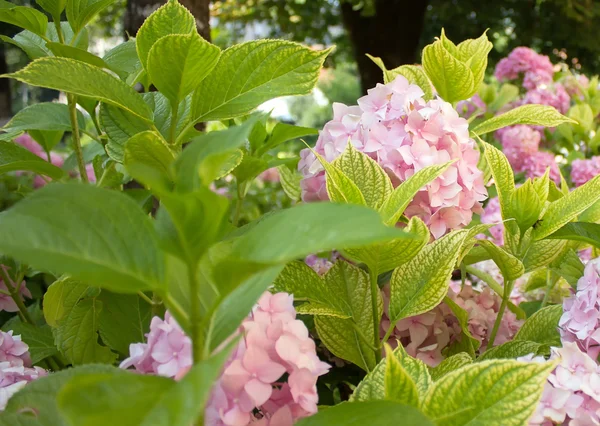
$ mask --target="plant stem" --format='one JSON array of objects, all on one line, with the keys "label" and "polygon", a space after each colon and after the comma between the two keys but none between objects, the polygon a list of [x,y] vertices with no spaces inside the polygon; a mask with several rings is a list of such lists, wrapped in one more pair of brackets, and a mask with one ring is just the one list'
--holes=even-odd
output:
[{"label": "plant stem", "polygon": [[102,183],[103,184],[106,177],[113,168],[114,170],[116,163],[112,162],[103,172],[102,175],[98,181],[96,185],[99,187],[102,187]]},{"label": "plant stem", "polygon": [[138,291],[137,293],[140,298],[141,298],[148,303],[148,304],[153,305],[155,304],[153,300],[151,299],[141,291]]},{"label": "plant stem", "polygon": [[177,141],[176,140],[176,131],[178,119],[178,105],[174,106],[176,107],[172,107],[172,113],[170,131],[170,136],[169,140],[170,144],[175,145]]},{"label": "plant stem", "polygon": [[377,363],[381,360],[381,348],[380,350],[381,343],[379,338],[379,334],[380,320],[378,308],[379,294],[379,288],[377,280],[378,276],[378,272],[376,268],[369,267],[370,278],[371,292],[372,315],[373,319],[373,345],[375,349],[374,352]]},{"label": "plant stem", "polygon": [[489,341],[488,345],[488,349],[493,347],[496,336],[498,331],[505,311],[507,306],[509,297],[512,291],[513,281],[507,281],[504,286],[504,292],[500,308],[495,322],[492,331]]},{"label": "plant stem", "polygon": [[550,269],[547,269],[547,284],[546,289],[543,300],[542,301],[541,308],[544,308],[548,303],[551,291],[552,291],[556,282],[556,281],[551,279]]},{"label": "plant stem", "polygon": [[237,198],[234,216],[233,221],[233,225],[237,227],[239,222],[240,217],[244,199],[244,188],[242,188],[240,183],[241,182],[237,181]]},{"label": "plant stem", "polygon": [[495,292],[499,295],[503,296],[504,291],[501,285],[490,275],[485,272],[478,269],[472,266],[468,265],[465,269],[467,273],[468,273],[478,278],[486,284]]},{"label": "plant stem", "polygon": [[65,42],[64,37],[62,31],[60,20],[56,20],[56,17],[54,17],[54,23],[56,30],[59,42],[62,44],[66,43]]},{"label": "plant stem", "polygon": [[[17,306],[21,315],[25,321],[30,324],[35,325],[35,323],[32,318],[23,301],[19,295],[17,286],[8,273],[5,266],[1,264],[0,269],[0,273],[6,286],[9,291],[11,297]],[[17,281],[21,281],[19,278]]]},{"label": "plant stem", "polygon": [[68,94],[67,96],[71,122],[73,143],[74,147],[81,179],[83,182],[88,183],[88,178],[84,161],[80,138],[79,130],[79,126],[77,118],[76,98],[73,94]]},{"label": "plant stem", "polygon": [[190,326],[193,350],[193,362],[195,364],[201,361],[203,356],[202,351],[202,347],[200,339],[200,310],[198,294],[198,288],[199,284],[197,278],[197,265],[192,262],[188,262],[188,270],[190,289],[190,307],[191,311]]}]

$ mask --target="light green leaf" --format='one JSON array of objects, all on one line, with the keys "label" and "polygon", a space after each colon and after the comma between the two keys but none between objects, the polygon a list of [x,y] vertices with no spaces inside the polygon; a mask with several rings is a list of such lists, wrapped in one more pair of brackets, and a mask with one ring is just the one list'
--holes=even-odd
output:
[{"label": "light green leaf", "polygon": [[418,408],[420,404],[418,391],[415,383],[403,367],[400,361],[392,354],[392,350],[387,345],[386,350],[387,355],[385,359],[386,363],[385,376],[384,383],[386,399]]},{"label": "light green leaf", "polygon": [[370,59],[383,71],[384,81],[385,84],[392,82],[398,75],[402,75],[404,77],[412,84],[418,85],[423,91],[425,100],[429,100],[433,98],[433,93],[430,81],[421,66],[413,65],[403,65],[391,70],[387,70],[381,58],[367,54],[366,56]]},{"label": "light green leaf", "polygon": [[19,6],[3,0],[0,3],[0,22],[5,22],[25,29],[35,34],[43,36],[46,34],[46,30],[48,26],[48,19],[43,13],[31,7]]},{"label": "light green leaf", "polygon": [[[51,51],[46,46],[46,41],[40,36],[28,30],[24,30],[14,36],[12,39],[6,36],[0,35],[0,39],[16,46],[23,50],[31,60],[34,60],[43,57],[52,55]],[[77,47],[83,49],[87,49],[88,45],[88,35],[86,30],[82,31],[77,37],[75,41],[72,40],[74,35],[71,28],[67,22],[61,22],[60,24],[63,34],[66,43],[72,44]],[[55,26],[50,24],[46,31],[46,38],[54,42],[59,41]]]},{"label": "light green leaf", "polygon": [[564,278],[572,287],[576,289],[579,279],[583,276],[585,267],[583,263],[577,254],[573,249],[568,249],[561,258],[558,258],[551,267],[551,271]]},{"label": "light green leaf", "polygon": [[161,190],[168,190],[172,185],[171,165],[175,159],[174,155],[165,141],[162,136],[152,131],[145,131],[132,136],[125,145],[123,164],[132,177],[154,189]]},{"label": "light green leaf", "polygon": [[72,308],[83,298],[96,297],[98,294],[98,289],[81,282],[71,279],[67,277],[63,277],[50,285],[44,296],[43,303],[43,309],[44,317],[48,325],[54,328],[58,327],[59,323]]},{"label": "light green leaf", "polygon": [[88,283],[119,292],[134,292],[147,289],[161,290],[165,285],[163,253],[159,249],[156,235],[148,218],[132,199],[116,192],[87,185],[73,183],[46,185],[0,215],[0,251],[40,269],[67,273]]},{"label": "light green leaf", "polygon": [[533,354],[534,356],[545,355],[549,354],[549,347],[536,342],[524,340],[513,340],[489,349],[478,358],[478,361],[483,361],[495,359],[513,359]]},{"label": "light green leaf", "polygon": [[[523,233],[537,222],[544,206],[545,200],[543,200],[539,197],[532,181],[529,178],[527,181],[513,192],[511,199],[511,205],[510,209],[512,216],[516,218],[517,222],[522,233]],[[549,188],[547,184],[545,188]]]},{"label": "light green leaf", "polygon": [[34,86],[39,86],[67,92],[96,99],[121,108],[147,121],[151,121],[152,113],[139,94],[132,88],[117,78],[98,68],[86,63],[67,58],[49,57],[36,60],[23,69],[11,74],[4,75]]},{"label": "light green leaf", "polygon": [[[458,321],[462,332],[460,346],[466,349],[469,355],[474,357],[481,344],[478,340],[473,337],[469,329],[469,313],[463,308],[455,302],[450,297],[446,296],[444,299],[444,303],[448,306]],[[465,353],[461,351],[460,353]]]},{"label": "light green leaf", "polygon": [[575,189],[563,197],[555,201],[548,206],[538,226],[533,230],[533,239],[539,240],[552,234],[574,219],[581,213],[600,199],[600,176],[596,176],[585,184]]},{"label": "light green leaf", "polygon": [[74,32],[78,33],[101,11],[116,1],[117,0],[67,0],[66,7],[66,16]]},{"label": "light green leaf", "polygon": [[[71,131],[71,124],[68,107],[67,105],[63,104],[47,102],[30,105],[24,108],[17,113],[13,117],[2,129],[6,131],[23,131],[36,130],[59,131]],[[78,111],[78,123],[80,128],[85,128],[85,120],[82,113]]]},{"label": "light green leaf", "polygon": [[541,267],[548,265],[564,253],[567,242],[563,240],[551,240],[548,239],[544,240],[534,241],[530,246],[523,259],[523,263],[525,268],[525,272],[529,272]]},{"label": "light green leaf", "polygon": [[278,122],[273,129],[271,134],[265,144],[259,147],[256,152],[256,155],[260,156],[273,149],[285,142],[305,136],[315,135],[319,134],[317,130],[312,128],[296,126],[284,123]]},{"label": "light green leaf", "polygon": [[583,222],[572,222],[567,224],[545,238],[552,239],[578,241],[593,245],[598,248],[600,248],[600,224]]},{"label": "light green leaf", "polygon": [[54,179],[59,179],[64,176],[64,172],[59,168],[35,155],[23,147],[12,142],[4,141],[0,141],[0,174],[15,171],[31,171],[41,175],[49,176]]},{"label": "light green leaf", "polygon": [[202,83],[194,93],[192,113],[192,122],[217,120],[221,120],[245,115],[267,100],[282,96],[306,94],[310,92],[317,82],[319,71],[326,57],[333,50],[315,51],[294,42],[270,40],[257,40],[236,45],[225,50],[213,71]]},{"label": "light green leaf", "polygon": [[178,105],[187,95],[191,93],[212,70],[216,66],[221,52],[219,48],[205,40],[196,33],[186,34],[187,35],[173,34],[164,36],[153,44],[148,55],[148,73],[152,82],[160,92],[170,100],[172,105]]},{"label": "light green leaf", "polygon": [[299,426],[361,426],[367,424],[381,426],[435,426],[430,420],[415,408],[403,405],[390,401],[369,401],[365,402],[345,402],[324,410],[320,411],[316,414],[305,418],[296,423]]},{"label": "light green leaf", "polygon": [[455,231],[427,245],[413,259],[397,268],[393,273],[390,284],[390,317],[394,323],[401,319],[427,312],[439,304],[447,294],[449,281],[461,247],[464,241],[465,235],[464,231]]},{"label": "light green leaf", "polygon": [[500,424],[504,426],[520,426],[526,423],[536,408],[548,375],[555,367],[555,363],[526,363],[513,360],[492,360],[465,366],[446,375],[433,385],[425,400],[424,411],[439,426],[485,425]]},{"label": "light green leaf", "polygon": [[65,44],[54,42],[49,42],[45,44],[52,52],[55,56],[59,57],[70,58],[100,68],[110,69],[110,67],[99,57],[85,50]]},{"label": "light green leaf", "polygon": [[60,20],[60,16],[65,8],[67,0],[36,0],[36,3],[39,5],[47,12],[56,20]]},{"label": "light green leaf", "polygon": [[295,170],[291,170],[287,166],[283,165],[277,167],[280,179],[280,183],[283,190],[290,199],[294,201],[299,201],[301,198],[301,190],[300,183],[302,180],[302,175]]},{"label": "light green leaf", "polygon": [[461,60],[465,62],[470,68],[473,74],[475,90],[477,90],[483,81],[488,62],[488,55],[493,47],[492,43],[487,38],[486,31],[478,39],[469,39],[462,42],[457,46],[458,54]]},{"label": "light green leaf", "polygon": [[471,364],[473,361],[472,357],[468,354],[463,352],[450,356],[446,358],[439,364],[435,367],[429,369],[430,374],[433,381],[436,382],[445,375],[462,367]]},{"label": "light green leaf", "polygon": [[110,50],[104,55],[103,60],[108,66],[123,78],[125,78],[129,75],[137,71],[142,67],[136,51],[136,42],[133,38],[127,41],[118,45]]},{"label": "light green leaf", "polygon": [[358,186],[336,166],[332,163],[328,163],[321,155],[313,151],[313,152],[325,170],[326,174],[326,187],[329,198],[332,202],[352,204],[366,206],[366,202],[364,196]]},{"label": "light green leaf", "polygon": [[515,280],[523,275],[525,270],[523,263],[518,259],[503,248],[497,246],[492,242],[488,240],[482,239],[479,243],[489,254],[496,264],[500,269],[505,280]]},{"label": "light green leaf", "polygon": [[0,414],[0,426],[40,426],[41,424],[36,418],[26,414],[1,413]]},{"label": "light green leaf", "polygon": [[498,196],[501,208],[502,218],[505,220],[511,218],[511,205],[512,195],[515,190],[514,176],[513,171],[505,155],[499,150],[492,145],[484,143],[485,149],[484,154],[488,164],[489,164],[498,194]]},{"label": "light green leaf", "polygon": [[355,149],[352,143],[348,143],[346,148],[342,154],[331,164],[337,168],[355,184],[362,194],[367,206],[377,210],[386,201],[393,191],[392,183],[389,177],[381,167],[371,158],[365,154]]},{"label": "light green leaf", "polygon": [[489,106],[490,111],[497,111],[505,105],[514,100],[519,96],[519,87],[512,84],[504,83],[500,88],[493,102]]},{"label": "light green leaf", "polygon": [[544,105],[532,104],[527,104],[516,108],[487,120],[480,124],[471,130],[474,134],[479,135],[491,132],[509,126],[520,124],[534,125],[548,127],[555,127],[563,123],[575,123],[575,121],[561,114],[553,107]]},{"label": "light green leaf", "polygon": [[426,167],[420,170],[397,187],[383,204],[379,210],[385,223],[394,227],[399,220],[408,205],[419,191],[425,186],[444,173],[453,162],[449,162],[441,165],[435,165]]},{"label": "light green leaf", "polygon": [[573,106],[569,109],[568,113],[568,117],[574,120],[580,126],[583,131],[588,132],[595,128],[594,121],[594,113],[589,105],[585,103],[581,103]]},{"label": "light green leaf", "polygon": [[149,53],[153,45],[162,37],[173,34],[191,34],[195,32],[196,28],[196,23],[194,17],[186,8],[176,1],[169,1],[152,13],[144,22],[138,31],[136,37],[136,46],[138,55],[142,65],[147,71]]},{"label": "light green leaf", "polygon": [[552,346],[561,346],[561,341],[558,329],[558,324],[563,312],[562,305],[554,305],[542,308],[527,319],[515,336],[514,340],[532,341],[541,344]]}]

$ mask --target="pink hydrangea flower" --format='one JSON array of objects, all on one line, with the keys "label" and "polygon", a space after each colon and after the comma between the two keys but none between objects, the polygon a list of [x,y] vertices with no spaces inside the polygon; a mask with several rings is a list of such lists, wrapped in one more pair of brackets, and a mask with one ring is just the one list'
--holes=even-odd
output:
[{"label": "pink hydrangea flower", "polygon": [[261,173],[258,177],[260,179],[264,181],[271,182],[279,182],[280,178],[279,173],[276,167],[275,167],[268,169]]},{"label": "pink hydrangea flower", "polygon": [[584,184],[600,173],[600,156],[595,156],[589,159],[577,159],[572,162],[571,167],[571,180],[576,186],[580,186]]},{"label": "pink hydrangea flower", "polygon": [[[419,87],[411,84],[402,75],[386,85],[379,84],[358,101],[358,106],[334,105],[334,118],[323,127],[314,150],[330,162],[342,154],[348,143],[375,159],[387,172],[396,186],[424,167],[456,160],[444,174],[422,189],[415,197],[405,212],[408,217],[418,216],[428,224],[433,236],[437,239],[448,231],[467,225],[472,220],[472,213],[481,213],[481,202],[486,198],[487,192],[483,184],[483,176],[477,165],[479,154],[474,142],[469,136],[467,121],[459,116],[449,103],[437,99],[425,102],[422,98],[423,93]],[[310,150],[306,149],[301,152],[301,158],[298,167],[303,176],[301,184],[304,201],[326,200],[325,173],[320,163]]]},{"label": "pink hydrangea flower", "polygon": [[560,184],[560,172],[553,153],[543,151],[539,151],[529,156],[525,157],[523,164],[522,171],[525,172],[525,176],[532,179],[543,176],[548,168],[550,168],[550,179],[554,181],[555,183]]},{"label": "pink hydrangea flower", "polygon": [[469,99],[458,102],[456,109],[460,116],[469,119],[475,114],[476,117],[484,114],[487,109],[487,105],[483,101],[479,95],[480,94],[476,94]]},{"label": "pink hydrangea flower", "polygon": [[13,336],[12,330],[7,332],[0,331],[0,362],[8,362],[13,366],[22,366],[31,367],[31,361],[29,355],[29,346],[21,340],[21,335]]},{"label": "pink hydrangea flower", "polygon": [[527,89],[532,90],[542,84],[548,84],[553,81],[554,67],[547,55],[541,55],[527,47],[517,47],[505,58],[504,58],[497,64],[494,75],[500,81],[514,80],[522,76],[523,78],[523,86]]},{"label": "pink hydrangea flower", "polygon": [[481,222],[484,224],[496,224],[489,229],[489,231],[492,236],[493,240],[496,244],[500,246],[504,245],[503,235],[504,229],[504,224],[502,223],[502,219],[499,201],[498,197],[490,198],[484,209],[484,210],[481,216]]},{"label": "pink hydrangea flower", "polygon": [[539,145],[541,140],[541,132],[530,126],[524,125],[515,125],[498,130],[496,134],[502,145],[502,150],[506,156],[510,163],[517,173],[523,171],[523,163],[525,158],[538,152]]},{"label": "pink hydrangea flower", "polygon": [[527,92],[522,102],[524,104],[535,104],[548,105],[553,107],[561,113],[564,114],[569,110],[570,104],[570,97],[562,84],[556,83],[551,86],[541,85]]},{"label": "pink hydrangea flower", "polygon": [[[0,311],[15,312],[19,310],[15,302],[11,296],[7,294],[0,293]],[[24,300],[25,297],[30,298],[32,297],[29,289],[27,289],[25,280],[20,284],[19,293]],[[8,293],[8,288],[2,279],[0,279],[0,290]]]}]

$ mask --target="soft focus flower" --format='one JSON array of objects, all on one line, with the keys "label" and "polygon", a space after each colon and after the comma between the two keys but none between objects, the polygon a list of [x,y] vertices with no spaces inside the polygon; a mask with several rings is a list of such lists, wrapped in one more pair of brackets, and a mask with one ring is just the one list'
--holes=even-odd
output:
[{"label": "soft focus flower", "polygon": [[[238,333],[243,336],[224,368],[220,378],[214,386],[205,411],[205,426],[245,426],[251,423],[264,426],[291,426],[294,420],[313,414],[317,411],[318,397],[316,387],[317,378],[328,371],[329,365],[319,360],[314,343],[304,323],[297,319],[292,296],[286,293],[273,294],[265,292],[247,319],[242,324]],[[134,367],[138,372],[165,376],[180,379],[189,369],[192,363],[190,340],[167,311],[164,322],[155,316],[152,321],[147,343],[139,343],[130,345],[130,357],[121,364],[122,368]]]},{"label": "soft focus flower", "polygon": [[560,173],[557,162],[556,163],[554,154],[544,151],[539,151],[529,156],[525,157],[521,171],[524,172],[526,177],[532,179],[543,176],[548,168],[550,168],[550,172],[549,176],[555,183],[560,184]]},{"label": "soft focus flower", "polygon": [[[43,159],[47,161],[48,160],[48,156],[39,144],[32,139],[27,133],[15,138],[14,142],[22,146],[27,149],[34,154]],[[61,168],[64,164],[64,158],[57,153],[51,152],[50,155],[50,162],[54,165]],[[34,187],[38,188],[45,185],[46,182],[41,176],[37,175],[34,178]]]},{"label": "soft focus flower", "polygon": [[[467,225],[471,221],[473,212],[481,213],[481,202],[486,198],[487,192],[483,184],[483,176],[477,165],[479,154],[474,142],[469,136],[467,121],[459,116],[449,103],[437,99],[425,102],[422,98],[423,93],[419,87],[411,84],[402,75],[386,85],[379,84],[358,101],[358,106],[334,105],[334,118],[323,127],[314,150],[330,162],[342,154],[348,143],[375,159],[388,173],[396,186],[424,167],[456,160],[443,175],[424,187],[415,197],[405,212],[408,217],[418,216],[428,224],[434,238],[444,235],[447,231]],[[324,170],[314,154],[306,148],[302,153],[298,167],[304,178],[301,183],[304,201],[327,200]]]},{"label": "soft focus flower", "polygon": [[[19,310],[15,302],[11,296],[7,294],[0,293],[0,311],[15,312]],[[19,292],[23,299],[24,297],[30,298],[32,297],[30,291],[27,289],[25,280],[20,284]],[[2,279],[0,279],[0,290],[8,293],[8,288]]]},{"label": "soft focus flower", "polygon": [[327,257],[323,257],[316,255],[309,255],[304,259],[305,263],[309,266],[316,272],[320,275],[325,275],[331,268],[337,259],[341,258],[340,252],[334,251]]},{"label": "soft focus flower", "polygon": [[517,173],[522,171],[525,158],[538,152],[539,145],[541,140],[541,132],[530,126],[524,125],[515,125],[498,130],[496,134],[502,145],[502,150],[506,156],[510,163]]},{"label": "soft focus flower", "polygon": [[525,104],[535,104],[548,105],[553,107],[563,114],[564,114],[569,110],[570,104],[570,98],[564,87],[560,83],[556,83],[551,86],[546,86],[544,85],[528,91],[525,96],[522,103]]},{"label": "soft focus flower", "polygon": [[280,178],[279,173],[276,167],[272,167],[272,168],[266,170],[261,173],[258,177],[258,179],[269,182],[279,182]]},{"label": "soft focus flower", "polygon": [[523,76],[523,85],[526,89],[531,90],[543,84],[549,84],[553,81],[554,68],[548,56],[539,54],[527,47],[517,47],[505,58],[499,61],[496,67],[494,75],[500,81],[514,80]]},{"label": "soft focus flower", "polygon": [[456,109],[460,116],[469,119],[475,114],[475,117],[482,115],[487,111],[487,107],[479,95],[480,94],[476,94],[469,99],[458,102]]},{"label": "soft focus flower", "polygon": [[21,336],[13,336],[13,331],[4,332],[0,330],[0,410],[4,409],[10,397],[25,386],[28,383],[40,377],[47,375],[47,371],[39,367],[32,367],[29,352],[29,346],[21,341]]},{"label": "soft focus flower", "polygon": [[582,90],[588,89],[590,81],[586,75],[582,74],[578,74],[574,75],[568,75],[565,79],[563,83],[565,89],[570,97],[577,97],[583,100],[584,96]]},{"label": "soft focus flower", "polygon": [[580,186],[584,184],[600,173],[600,156],[595,156],[589,159],[577,159],[572,161],[571,168],[571,180],[576,186]]},{"label": "soft focus flower", "polygon": [[495,243],[500,246],[504,245],[503,235],[504,229],[504,224],[502,223],[502,219],[499,201],[498,197],[490,198],[484,209],[484,210],[481,216],[481,222],[484,224],[491,224],[493,223],[497,225],[492,226],[489,230]]}]

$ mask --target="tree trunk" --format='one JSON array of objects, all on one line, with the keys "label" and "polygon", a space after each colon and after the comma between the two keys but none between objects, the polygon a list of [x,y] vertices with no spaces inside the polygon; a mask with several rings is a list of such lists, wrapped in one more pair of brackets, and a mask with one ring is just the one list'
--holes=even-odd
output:
[{"label": "tree trunk", "polygon": [[[125,16],[125,21],[124,25],[126,33],[131,36],[135,36],[139,28],[147,17],[155,10],[167,2],[164,0],[128,0]],[[199,34],[205,39],[210,41],[210,15],[209,6],[210,0],[179,0],[183,5],[189,9],[196,19],[197,26]]]},{"label": "tree trunk", "polygon": [[401,65],[415,63],[417,59],[417,50],[423,26],[428,0],[375,0],[375,14],[371,16],[363,16],[360,10],[353,10],[351,3],[343,2],[341,7],[343,22],[354,49],[355,58],[357,62],[363,92],[383,81],[382,72],[366,55],[368,53],[373,56],[381,58],[388,69],[392,69]]}]

